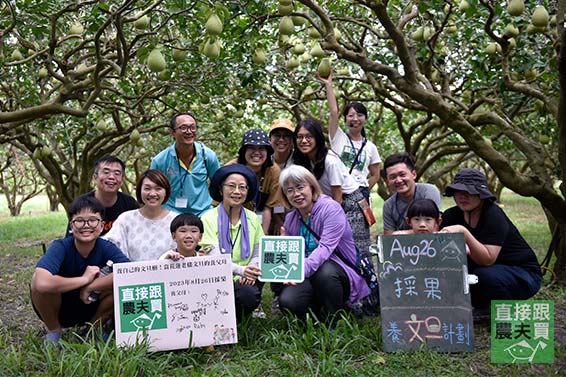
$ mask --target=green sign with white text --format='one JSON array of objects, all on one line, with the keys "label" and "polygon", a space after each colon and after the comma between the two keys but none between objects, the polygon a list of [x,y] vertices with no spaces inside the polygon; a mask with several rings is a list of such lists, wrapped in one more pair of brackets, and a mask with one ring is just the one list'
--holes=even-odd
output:
[{"label": "green sign with white text", "polygon": [[260,261],[261,275],[259,280],[265,282],[302,282],[304,279],[304,238],[299,236],[263,236],[260,242]]},{"label": "green sign with white text", "polygon": [[167,328],[167,316],[165,312],[164,283],[156,283],[154,284],[145,284],[119,287],[120,301],[120,319],[121,327],[123,332],[134,332],[142,330],[151,330]]},{"label": "green sign with white text", "polygon": [[491,305],[491,363],[554,363],[554,302],[546,300],[492,300]]}]

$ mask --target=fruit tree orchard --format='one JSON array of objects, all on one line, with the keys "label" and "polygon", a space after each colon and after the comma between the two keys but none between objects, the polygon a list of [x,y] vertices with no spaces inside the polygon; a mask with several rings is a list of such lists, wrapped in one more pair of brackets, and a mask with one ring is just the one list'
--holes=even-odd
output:
[{"label": "fruit tree orchard", "polygon": [[199,138],[219,152],[222,161],[234,155],[243,130],[261,125],[265,130],[274,117],[285,116],[297,120],[310,115],[326,119],[325,94],[314,73],[323,60],[331,63],[335,90],[341,106],[351,99],[365,102],[371,111],[368,130],[383,156],[404,149],[416,156],[420,175],[441,185],[450,180],[458,166],[489,166],[503,185],[522,195],[535,197],[545,209],[551,225],[558,224],[562,240],[556,268],[562,281],[566,278],[566,188],[563,184],[566,173],[564,98],[566,81],[564,42],[564,2],[544,1],[540,2],[472,0],[448,1],[269,1],[97,1],[69,2],[50,0],[1,1],[0,10],[0,143],[9,144],[28,155],[39,175],[55,190],[64,206],[89,186],[93,161],[110,152],[124,157],[140,171],[148,167],[150,157],[172,141],[164,131],[172,112],[192,110],[199,120]]}]

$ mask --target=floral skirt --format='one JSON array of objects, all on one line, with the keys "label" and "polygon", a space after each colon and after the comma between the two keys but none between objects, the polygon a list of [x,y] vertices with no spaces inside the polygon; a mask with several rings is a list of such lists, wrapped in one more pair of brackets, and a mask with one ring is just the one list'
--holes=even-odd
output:
[{"label": "floral skirt", "polygon": [[344,210],[349,223],[352,229],[354,241],[359,250],[363,256],[367,256],[371,261],[371,256],[369,249],[371,243],[370,230],[364,215],[358,203],[360,201],[364,199],[364,196],[361,188],[359,188],[351,194],[343,194],[342,207]]}]

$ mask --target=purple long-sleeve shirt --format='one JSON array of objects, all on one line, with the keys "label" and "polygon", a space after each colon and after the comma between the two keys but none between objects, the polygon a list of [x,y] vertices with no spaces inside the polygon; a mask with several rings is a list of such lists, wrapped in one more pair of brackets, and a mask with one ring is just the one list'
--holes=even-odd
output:
[{"label": "purple long-sleeve shirt", "polygon": [[[321,195],[314,203],[310,219],[310,228],[320,236],[320,240],[316,241],[317,247],[305,260],[305,277],[310,278],[326,260],[330,259],[337,263],[347,274],[350,284],[350,290],[349,303],[353,303],[368,295],[370,291],[365,281],[361,276],[342,261],[336,254],[340,252],[342,257],[356,264],[357,254],[351,228],[342,207],[329,196]],[[295,209],[286,215],[284,226],[287,236],[300,235],[300,212]]]}]

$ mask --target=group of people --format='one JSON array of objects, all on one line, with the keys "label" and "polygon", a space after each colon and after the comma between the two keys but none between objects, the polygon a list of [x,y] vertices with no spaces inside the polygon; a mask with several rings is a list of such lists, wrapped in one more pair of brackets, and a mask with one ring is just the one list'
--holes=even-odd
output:
[{"label": "group of people", "polygon": [[[165,259],[178,259],[202,255],[231,254],[237,319],[249,315],[260,305],[263,285],[259,280],[259,245],[262,235],[302,236],[305,241],[305,279],[303,283],[272,284],[275,308],[302,318],[310,311],[324,321],[332,321],[340,310],[345,310],[371,293],[368,286],[355,266],[360,257],[369,254],[371,223],[363,213],[370,200],[370,191],[381,175],[394,193],[383,205],[383,227],[385,235],[397,232],[463,232],[468,246],[470,271],[479,276],[479,284],[472,287],[472,306],[486,309],[491,299],[524,299],[536,294],[541,284],[541,274],[535,254],[494,200],[483,173],[473,169],[462,169],[444,193],[455,198],[456,206],[442,213],[440,192],[433,184],[417,183],[416,167],[408,154],[400,153],[387,157],[381,170],[381,161],[376,145],[366,138],[367,109],[360,103],[352,102],[342,111],[347,133],[339,127],[339,113],[330,78],[321,79],[326,88],[330,112],[328,128],[330,143],[326,142],[323,126],[318,120],[307,118],[295,125],[288,119],[273,120],[268,134],[260,129],[246,130],[236,158],[221,167],[215,152],[199,141],[197,118],[189,112],[173,116],[168,129],[175,142],[152,159],[150,168],[139,177],[136,187],[136,200],[120,191],[125,173],[124,163],[111,155],[96,162],[93,176],[94,190],[75,199],[68,209],[69,224],[67,237],[54,242],[37,264],[31,285],[32,305],[48,329],[46,341],[58,343],[62,328],[86,322],[103,322],[112,316],[112,275],[97,278],[107,261],[119,262]],[[98,299],[92,300],[92,292],[98,293]]]}]

